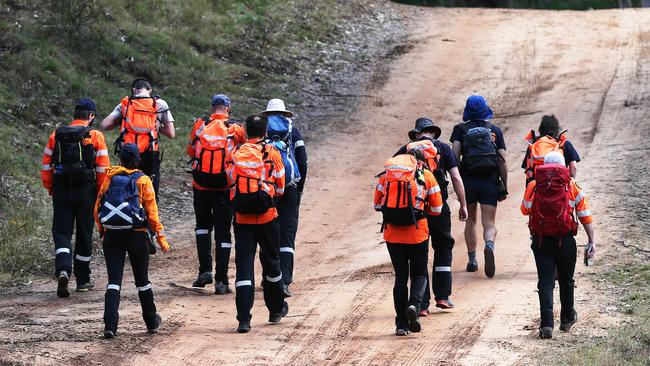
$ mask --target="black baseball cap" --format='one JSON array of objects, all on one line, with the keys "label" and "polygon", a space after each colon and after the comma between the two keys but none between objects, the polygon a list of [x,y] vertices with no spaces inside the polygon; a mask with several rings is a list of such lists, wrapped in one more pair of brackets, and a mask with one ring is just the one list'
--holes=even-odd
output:
[{"label": "black baseball cap", "polygon": [[428,129],[432,130],[435,140],[441,135],[441,129],[437,126],[435,126],[432,120],[428,118],[423,117],[417,119],[415,123],[415,128],[409,131],[408,135],[411,140],[415,140],[417,134],[423,131]]}]

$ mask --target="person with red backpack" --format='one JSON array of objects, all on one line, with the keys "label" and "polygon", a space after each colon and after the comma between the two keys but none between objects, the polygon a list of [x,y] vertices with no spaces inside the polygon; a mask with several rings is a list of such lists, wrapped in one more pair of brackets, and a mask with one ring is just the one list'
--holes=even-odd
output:
[{"label": "person with red backpack", "polygon": [[213,283],[212,268],[212,244],[211,233],[214,229],[215,251],[215,294],[230,293],[228,274],[228,267],[232,245],[231,232],[233,209],[229,199],[229,192],[226,167],[236,146],[245,142],[245,132],[242,126],[230,122],[231,102],[225,94],[218,94],[211,97],[212,114],[196,120],[190,133],[187,148],[187,155],[192,159],[193,193],[194,208],[196,219],[195,233],[199,266],[198,278],[193,282],[192,287],[201,287]]},{"label": "person with red backpack", "polygon": [[524,159],[521,166],[525,171],[527,184],[534,180],[534,176],[535,168],[543,164],[544,158],[549,152],[558,151],[562,153],[567,166],[569,169],[571,177],[575,178],[577,171],[577,163],[581,160],[579,155],[570,141],[566,139],[565,135],[566,131],[561,131],[557,118],[553,115],[544,115],[538,128],[539,136],[532,130],[526,135],[525,139],[528,145]]},{"label": "person with red backpack", "polygon": [[[374,194],[374,210],[381,212],[383,217],[382,229],[395,274],[395,281],[393,289],[393,296],[396,315],[395,319],[396,335],[403,336],[411,332],[420,332],[419,313],[423,295],[427,284],[428,241],[429,233],[426,216],[439,216],[443,209],[443,202],[440,188],[434,176],[430,171],[423,168],[424,156],[421,151],[415,150],[408,154],[401,154],[387,160],[385,164],[385,173],[380,175]],[[411,281],[410,292],[406,287],[410,276]]]},{"label": "person with red backpack", "polygon": [[161,153],[159,133],[171,139],[175,138],[174,120],[167,102],[156,95],[152,95],[152,87],[150,82],[143,78],[137,78],[131,84],[131,95],[124,97],[111,113],[101,123],[101,128],[108,131],[120,125],[120,134],[115,143],[115,152],[118,154],[123,144],[132,143],[138,146],[141,157],[139,169],[149,176],[152,180],[157,200],[159,195]]},{"label": "person with red backpack", "polygon": [[579,227],[574,216],[576,216],[584,228],[588,238],[586,254],[587,258],[594,258],[595,252],[594,231],[592,225],[593,220],[587,197],[570,175],[569,169],[565,165],[563,154],[556,150],[545,155],[544,164],[536,167],[535,178],[527,187],[521,206],[521,212],[529,217],[529,228],[532,240],[531,247],[534,254],[538,275],[538,292],[540,304],[540,339],[552,339],[554,322],[553,309],[553,294],[556,277],[560,287],[561,317],[560,331],[568,332],[578,319],[574,306],[574,276],[577,254],[575,236]]},{"label": "person with red backpack", "polygon": [[[84,292],[94,288],[91,278],[90,264],[92,253],[92,235],[93,231],[92,212],[97,192],[106,179],[106,169],[110,164],[104,136],[101,132],[91,128],[97,113],[94,101],[89,98],[83,98],[76,103],[74,110],[74,120],[70,125],[59,127],[50,136],[42,157],[41,174],[42,184],[52,197],[53,210],[52,234],[55,247],[55,275],[57,279],[57,297],[69,297],[68,283],[74,269],[77,292]],[[74,251],[72,249],[72,232],[76,232]]]},{"label": "person with red backpack", "polygon": [[254,263],[258,243],[259,245],[264,285],[263,290],[265,303],[269,313],[269,322],[276,325],[288,312],[288,303],[284,301],[282,275],[279,256],[280,250],[280,231],[277,210],[275,206],[276,198],[285,193],[285,168],[279,151],[264,140],[268,125],[267,117],[262,115],[252,115],[247,118],[246,123],[247,142],[238,147],[232,154],[232,159],[228,167],[228,177],[231,188],[231,198],[235,212],[235,222],[234,227],[236,251],[236,278],[235,282],[238,332],[245,333],[250,332],[252,315],[250,311],[254,301]]},{"label": "person with red backpack", "polygon": [[453,248],[455,241],[451,234],[451,212],[447,201],[448,195],[446,174],[449,173],[460,204],[459,217],[460,221],[465,221],[467,217],[467,208],[465,200],[465,194],[462,180],[459,173],[457,159],[450,146],[438,140],[442,130],[428,118],[418,118],[415,123],[415,128],[408,133],[410,143],[400,148],[395,156],[414,150],[420,150],[424,153],[425,163],[425,168],[432,172],[440,187],[443,201],[443,210],[439,216],[426,215],[432,248],[434,250],[433,261],[433,269],[430,282],[427,267],[427,284],[421,305],[420,316],[428,316],[431,297],[430,293],[432,288],[435,299],[435,306],[442,309],[449,309],[455,307],[449,298],[452,292],[452,274],[451,269]]},{"label": "person with red backpack", "polygon": [[107,179],[103,183],[98,193],[94,208],[94,217],[100,234],[103,238],[103,249],[108,275],[108,282],[105,295],[104,318],[105,327],[103,335],[107,340],[116,336],[119,318],[120,295],[126,254],[128,254],[142,310],[142,316],[149,333],[156,333],[162,321],[155,307],[152,285],[148,278],[149,253],[147,228],[154,232],[161,250],[166,253],[170,247],[165,235],[163,226],[160,222],[153,186],[150,178],[137,168],[140,158],[138,146],[134,144],[125,144],[120,153],[121,166],[110,167],[107,171]]},{"label": "person with red backpack", "polygon": [[476,227],[478,223],[478,205],[480,205],[483,230],[485,270],[485,275],[489,278],[494,277],[496,269],[494,252],[497,229],[495,224],[497,203],[506,199],[508,194],[507,187],[507,178],[508,172],[505,153],[506,148],[502,130],[487,120],[494,118],[492,111],[483,97],[478,95],[472,95],[467,100],[463,115],[463,122],[454,126],[450,140],[455,154],[460,161],[460,174],[463,180],[468,208],[468,218],[466,222],[464,233],[468,254],[467,272],[476,272],[478,268],[478,261],[476,255],[478,240],[476,233]]}]

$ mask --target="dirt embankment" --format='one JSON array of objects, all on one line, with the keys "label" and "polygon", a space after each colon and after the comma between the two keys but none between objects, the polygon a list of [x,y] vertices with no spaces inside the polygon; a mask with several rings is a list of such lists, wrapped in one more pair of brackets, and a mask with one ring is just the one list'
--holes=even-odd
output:
[{"label": "dirt embankment", "polygon": [[[73,364],[450,364],[529,364],[534,353],[567,348],[601,333],[616,318],[607,316],[611,299],[593,289],[588,278],[595,270],[578,266],[576,302],[581,321],[570,334],[560,334],[551,342],[539,342],[535,337],[538,319],[535,268],[528,244],[526,224],[518,209],[523,189],[523,175],[518,167],[526,147],[521,137],[537,126],[542,113],[556,113],[582,157],[577,178],[591,198],[602,250],[630,232],[626,225],[636,219],[619,206],[638,202],[628,198],[635,187],[634,179],[612,178],[606,166],[624,166],[620,161],[638,161],[648,148],[637,122],[647,120],[648,90],[647,56],[650,13],[641,11],[553,12],[467,9],[405,9],[418,19],[410,27],[412,49],[393,63],[385,85],[366,91],[369,96],[353,115],[333,121],[336,127],[310,148],[310,176],[303,203],[297,253],[295,295],[290,301],[290,315],[278,326],[267,325],[260,292],[253,313],[253,331],[246,335],[236,334],[234,297],[186,290],[194,274],[193,223],[191,209],[174,213],[172,237],[177,249],[172,255],[154,258],[153,280],[160,309],[166,321],[161,333],[153,337],[143,334],[134,290],[128,290],[129,273],[123,291],[121,336],[111,342],[99,339],[102,291],[66,300],[54,299],[49,283],[7,293],[0,301],[0,348],[5,352],[0,360],[52,364],[71,359]],[[511,175],[509,189],[511,196],[498,211],[497,274],[494,279],[464,272],[465,250],[461,224],[454,223],[453,233],[457,241],[453,266],[455,311],[437,312],[423,321],[424,333],[398,339],[393,336],[392,271],[371,203],[374,176],[386,158],[401,145],[416,118],[426,114],[441,124],[445,141],[459,118],[465,98],[475,90],[487,97],[498,117],[494,121],[504,129]],[[451,197],[452,211],[458,207]],[[97,287],[105,286],[101,276]]]}]

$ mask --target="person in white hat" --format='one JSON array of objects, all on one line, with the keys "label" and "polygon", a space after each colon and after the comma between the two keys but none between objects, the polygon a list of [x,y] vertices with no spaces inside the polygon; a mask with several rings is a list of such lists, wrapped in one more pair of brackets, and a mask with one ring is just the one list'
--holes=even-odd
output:
[{"label": "person in white hat", "polygon": [[278,98],[269,100],[267,107],[261,114],[267,116],[269,120],[267,131],[268,142],[273,144],[281,153],[285,165],[286,185],[284,195],[278,198],[277,206],[280,222],[281,233],[280,250],[280,256],[285,297],[292,297],[289,287],[293,280],[293,271],[295,247],[295,239],[298,227],[299,213],[299,208],[307,174],[308,162],[307,154],[303,137],[299,129],[293,123],[292,118],[294,113],[286,109],[284,101]]}]

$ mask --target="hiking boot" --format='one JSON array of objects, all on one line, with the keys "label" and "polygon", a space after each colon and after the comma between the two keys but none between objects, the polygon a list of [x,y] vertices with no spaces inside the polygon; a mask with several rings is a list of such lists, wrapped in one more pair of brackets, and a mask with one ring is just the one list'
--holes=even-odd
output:
[{"label": "hiking boot", "polygon": [[539,337],[542,339],[551,339],[552,337],[553,332],[553,328],[551,327],[541,327],[539,333]]},{"label": "hiking boot", "polygon": [[418,319],[418,313],[416,308],[413,304],[407,308],[406,313],[408,321],[409,322],[408,327],[410,332],[416,333],[421,331],[421,325]]},{"label": "hiking boot", "polygon": [[61,271],[59,274],[57,282],[57,296],[61,298],[66,298],[70,296],[70,293],[68,289],[69,277],[69,276],[66,271]]},{"label": "hiking boot", "polygon": [[420,310],[420,311],[418,315],[420,317],[427,317],[431,314],[430,313],[428,309],[424,309]]},{"label": "hiking boot", "polygon": [[467,264],[466,271],[469,272],[476,272],[478,269],[478,263],[472,262],[468,262]]},{"label": "hiking boot", "polygon": [[160,315],[157,312],[154,319],[154,326],[150,328],[147,329],[149,333],[153,334],[157,333],[162,323],[162,319]]},{"label": "hiking boot", "polygon": [[436,307],[442,309],[452,309],[454,308],[454,304],[449,300],[448,299],[446,300],[440,299],[442,300],[436,300]]},{"label": "hiking boot", "polygon": [[395,332],[395,335],[400,336],[405,336],[409,334],[409,330],[407,329],[401,328],[397,328]]},{"label": "hiking boot", "polygon": [[285,285],[287,284],[283,285],[283,294],[284,298],[292,297],[293,295],[291,291],[289,289],[289,285]]},{"label": "hiking boot", "polygon": [[223,295],[224,294],[230,293],[232,292],[228,285],[229,284],[224,283],[220,281],[215,284],[215,294]]},{"label": "hiking boot", "polygon": [[242,320],[244,321],[240,321],[237,330],[237,332],[242,333],[247,333],[251,330],[250,321],[248,321]]},{"label": "hiking boot", "polygon": [[577,313],[574,309],[573,314],[573,316],[571,320],[567,322],[561,322],[559,329],[564,332],[566,332],[570,331],[571,327],[577,322]]},{"label": "hiking boot", "polygon": [[484,266],[485,273],[488,278],[492,278],[495,274],[495,265],[494,250],[492,246],[486,245],[484,251],[485,268]]},{"label": "hiking boot", "polygon": [[282,318],[282,314],[280,313],[272,313],[269,315],[269,319],[268,322],[274,324],[279,324]]},{"label": "hiking boot", "polygon": [[283,317],[287,316],[289,311],[289,309],[288,302],[284,301],[282,310],[283,311],[279,314]]},{"label": "hiking boot", "polygon": [[212,272],[204,272],[198,276],[196,280],[192,283],[192,287],[196,287],[203,288],[208,284],[212,284],[213,282]]},{"label": "hiking boot", "polygon": [[76,292],[86,292],[90,290],[94,289],[95,285],[90,281],[88,281],[88,282],[80,284],[77,284],[76,288]]},{"label": "hiking boot", "polygon": [[104,330],[103,335],[105,339],[111,339],[115,337],[116,336],[116,332],[111,330]]}]

